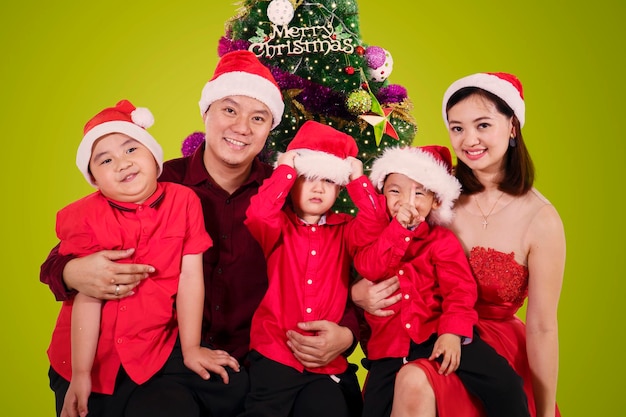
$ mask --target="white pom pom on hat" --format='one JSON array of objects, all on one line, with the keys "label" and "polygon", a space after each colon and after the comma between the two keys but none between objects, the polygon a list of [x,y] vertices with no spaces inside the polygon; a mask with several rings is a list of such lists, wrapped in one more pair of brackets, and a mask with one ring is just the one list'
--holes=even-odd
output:
[{"label": "white pom pom on hat", "polygon": [[154,125],[154,117],[148,108],[137,108],[127,100],[121,100],[113,107],[103,109],[84,125],[84,136],[77,150],[76,165],[90,185],[96,186],[89,171],[89,165],[93,144],[102,136],[113,133],[122,133],[140,142],[151,151],[158,165],[158,174],[162,173],[163,157],[163,152],[161,147],[158,143],[146,129]]},{"label": "white pom pom on hat", "polygon": [[272,129],[276,127],[281,121],[284,109],[284,104],[280,88],[268,68],[261,63],[254,53],[247,50],[238,50],[224,54],[216,66],[213,76],[204,86],[199,103],[201,115],[205,114],[210,105],[214,102],[225,97],[241,95],[253,98],[263,103],[269,108],[273,118]]},{"label": "white pom pom on hat", "polygon": [[310,120],[303,124],[287,147],[287,151],[294,150],[299,154],[294,160],[296,172],[300,175],[310,179],[322,178],[328,179],[341,186],[348,184],[351,171],[351,163],[348,157],[356,157],[358,153],[358,147],[353,137],[328,125]]},{"label": "white pom pom on hat", "polygon": [[444,122],[448,127],[447,108],[448,102],[452,95],[461,89],[467,87],[476,87],[487,91],[497,96],[505,102],[511,107],[520,123],[520,127],[523,127],[525,120],[525,105],[522,85],[519,79],[513,74],[501,72],[495,72],[493,73],[478,73],[467,76],[460,79],[451,84],[444,94],[442,108],[442,113]]},{"label": "white pom pom on hat", "polygon": [[382,155],[373,162],[371,172],[369,177],[374,186],[380,191],[382,191],[385,180],[392,173],[402,174],[415,181],[434,193],[440,204],[438,208],[432,211],[427,220],[431,223],[444,225],[450,223],[454,216],[453,207],[461,191],[461,186],[457,179],[452,175],[452,160],[449,148],[435,145],[416,147],[393,147],[385,149]]}]

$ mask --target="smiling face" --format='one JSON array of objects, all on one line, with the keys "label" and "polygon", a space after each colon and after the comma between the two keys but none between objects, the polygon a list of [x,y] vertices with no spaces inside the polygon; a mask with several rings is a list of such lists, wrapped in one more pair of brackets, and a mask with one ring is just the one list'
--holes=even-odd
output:
[{"label": "smiling face", "polygon": [[152,153],[144,145],[124,134],[118,133],[112,133],[100,138],[94,143],[89,164],[89,169],[95,184],[105,196],[117,201],[141,204],[153,194],[157,187],[158,165]]},{"label": "smiling face", "polygon": [[303,176],[299,176],[296,180],[290,192],[291,198],[295,213],[309,224],[316,224],[320,221],[321,216],[328,212],[335,202],[340,191],[341,187],[332,181],[325,179],[307,179]]},{"label": "smiling face", "polygon": [[451,144],[458,159],[464,162],[470,169],[479,171],[496,173],[501,171],[504,166],[504,157],[508,149],[510,136],[515,134],[512,119],[498,111],[496,106],[492,101],[477,95],[471,95],[449,108],[448,113],[449,133]]},{"label": "smiling face", "polygon": [[206,138],[205,165],[209,167],[218,164],[226,168],[247,168],[262,149],[272,127],[272,114],[267,106],[258,100],[245,96],[228,96],[212,103],[204,116]]},{"label": "smiling face", "polygon": [[390,216],[395,218],[403,205],[412,204],[422,218],[427,218],[431,211],[438,208],[439,204],[433,192],[425,189],[423,185],[400,173],[391,173],[386,178],[384,182],[382,191],[385,197],[387,205],[387,209]]}]

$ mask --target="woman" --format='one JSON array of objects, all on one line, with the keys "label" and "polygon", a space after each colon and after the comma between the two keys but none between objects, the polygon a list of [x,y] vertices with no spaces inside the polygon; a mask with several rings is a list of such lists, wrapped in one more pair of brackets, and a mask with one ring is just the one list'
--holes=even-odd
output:
[{"label": "woman", "polygon": [[[478,73],[455,81],[444,94],[443,115],[457,159],[456,175],[464,189],[456,205],[456,216],[451,228],[462,242],[478,284],[478,301],[476,306],[479,316],[478,330],[482,338],[507,359],[522,378],[532,416],[551,417],[560,415],[556,403],[556,393],[558,370],[558,340],[557,309],[562,283],[565,260],[565,240],[562,222],[555,208],[533,187],[534,169],[521,133],[525,118],[525,107],[521,82],[514,76],[503,73]],[[438,373],[438,363],[421,360],[402,367],[396,378],[392,417],[411,416],[459,416],[482,415],[481,405],[466,392],[456,375],[443,376]],[[380,313],[390,301],[374,297],[374,293],[385,294],[395,287],[390,280],[386,289],[369,287],[366,294],[352,292],[358,304]],[[514,315],[523,304],[528,297],[525,324]],[[369,302],[358,301],[369,296]]]}]

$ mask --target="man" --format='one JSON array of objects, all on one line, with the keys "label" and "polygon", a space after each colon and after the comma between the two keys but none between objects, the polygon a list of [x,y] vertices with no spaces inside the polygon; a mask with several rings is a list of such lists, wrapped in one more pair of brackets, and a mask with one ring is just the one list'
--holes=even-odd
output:
[{"label": "man", "polygon": [[[210,384],[197,377],[197,389],[189,390],[189,378],[196,378],[187,372],[180,359],[180,369],[162,369],[163,376],[136,389],[126,409],[126,416],[195,416],[208,411],[214,416],[234,414],[242,404],[248,388],[246,371],[236,372],[248,352],[251,317],[267,289],[266,265],[263,252],[243,223],[250,198],[273,169],[257,158],[271,130],[280,123],[284,107],[280,90],[269,70],[249,51],[234,51],[222,57],[211,80],[203,87],[200,108],[205,126],[205,143],[190,156],[165,162],[160,180],[180,183],[194,190],[202,202],[206,227],[215,245],[204,254],[205,298],[203,328],[203,344],[214,349],[215,356],[209,369],[212,373]],[[103,251],[81,258],[59,256],[55,247],[41,268],[41,281],[49,286],[58,300],[68,299],[77,291],[104,300],[132,296],[135,287],[154,270],[151,266],[116,262],[125,259],[132,261],[133,248],[123,251]],[[288,332],[288,340],[296,358],[306,367],[324,366],[340,354],[348,355],[355,344],[358,326],[356,318],[348,309],[341,326],[327,321],[302,322],[299,326],[315,336],[305,336],[293,331]],[[229,381],[228,385],[221,382],[224,377]]]}]

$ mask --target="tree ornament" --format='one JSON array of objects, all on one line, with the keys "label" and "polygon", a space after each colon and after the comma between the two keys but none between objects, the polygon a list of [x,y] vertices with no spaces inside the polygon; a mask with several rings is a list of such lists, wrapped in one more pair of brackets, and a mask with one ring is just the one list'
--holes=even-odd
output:
[{"label": "tree ornament", "polygon": [[355,48],[355,52],[360,56],[363,56],[365,53],[365,48],[364,48],[360,45]]},{"label": "tree ornament", "polygon": [[[393,59],[390,53],[386,50],[382,48],[378,48],[382,51],[382,63],[378,65],[381,59],[380,51],[376,50],[372,55],[372,59],[368,59],[368,65],[367,74],[369,79],[378,82],[382,82],[386,80],[392,72],[393,68]],[[369,53],[366,50],[366,59]]]},{"label": "tree ornament", "polygon": [[360,115],[370,111],[372,107],[372,100],[370,95],[367,91],[360,89],[362,90],[356,90],[350,93],[346,101],[346,107],[349,112],[354,115]]},{"label": "tree ornament", "polygon": [[295,12],[293,3],[288,0],[272,0],[269,4],[267,8],[267,16],[272,23],[279,26],[284,26],[289,24],[293,18]]},{"label": "tree ornament", "polygon": [[344,72],[349,75],[353,75],[355,72],[355,71],[354,67],[350,66],[348,66],[344,68]]}]

